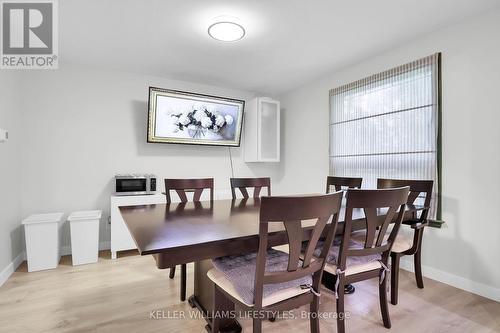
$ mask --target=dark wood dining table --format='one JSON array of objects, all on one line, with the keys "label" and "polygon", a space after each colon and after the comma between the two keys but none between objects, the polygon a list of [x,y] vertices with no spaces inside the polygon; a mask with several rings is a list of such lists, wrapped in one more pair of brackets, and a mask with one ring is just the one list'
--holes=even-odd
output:
[{"label": "dark wood dining table", "polygon": [[[258,251],[260,199],[256,198],[249,199],[219,200],[198,202],[123,206],[119,208],[123,218],[134,240],[141,255],[154,255],[158,269],[172,268],[176,265],[194,262],[194,293],[189,299],[189,303],[203,312],[207,321],[207,330],[210,330],[213,295],[213,285],[206,275],[207,271],[212,268],[211,259],[224,256]],[[269,231],[269,246],[277,246],[287,244],[287,239],[284,227],[277,224],[272,224]],[[363,210],[353,210],[353,230],[365,229],[364,215]],[[236,320],[228,318],[223,324],[224,331],[231,332],[240,332],[241,328]],[[303,221],[304,232],[303,239],[307,241],[315,221]],[[424,208],[423,206],[407,205],[407,218],[412,218],[416,212]],[[339,223],[336,234],[343,234],[344,207],[339,216]],[[384,211],[380,211],[381,223],[384,215]]]}]

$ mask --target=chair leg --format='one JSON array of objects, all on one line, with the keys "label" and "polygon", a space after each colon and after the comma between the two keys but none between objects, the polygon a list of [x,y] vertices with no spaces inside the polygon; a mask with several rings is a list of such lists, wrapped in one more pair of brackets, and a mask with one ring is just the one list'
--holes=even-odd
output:
[{"label": "chair leg", "polygon": [[384,275],[384,279],[380,285],[379,283],[379,293],[380,305],[384,326],[387,328],[391,328],[391,325],[389,313],[387,298],[387,286],[388,274]]},{"label": "chair leg", "polygon": [[253,318],[253,333],[261,333],[262,331],[262,319],[260,318]]},{"label": "chair leg", "polygon": [[187,270],[186,264],[182,264],[181,267],[181,284],[180,299],[183,303],[186,299],[186,290],[187,274],[186,270]]},{"label": "chair leg", "polygon": [[396,253],[391,253],[391,304],[396,305],[397,305],[398,301],[398,290],[399,274],[400,256]]},{"label": "chair leg", "polygon": [[319,320],[318,314],[319,310],[319,297],[315,296],[311,304],[310,305],[310,332],[313,333],[320,333]]},{"label": "chair leg", "polygon": [[422,274],[421,261],[421,249],[419,248],[417,252],[414,255],[414,265],[416,281],[418,288],[423,289],[424,287]]},{"label": "chair leg", "polygon": [[175,277],[175,272],[176,268],[175,266],[170,268],[169,278],[172,279]]},{"label": "chair leg", "polygon": [[340,279],[340,275],[336,277],[340,280],[338,288],[338,297],[336,301],[337,321],[337,333],[345,333],[345,324],[344,320],[345,315],[344,306],[344,283],[343,279]]}]

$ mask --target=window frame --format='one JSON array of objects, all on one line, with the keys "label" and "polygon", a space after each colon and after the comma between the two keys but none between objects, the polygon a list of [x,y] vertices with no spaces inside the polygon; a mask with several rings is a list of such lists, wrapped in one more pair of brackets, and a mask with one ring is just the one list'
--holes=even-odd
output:
[{"label": "window frame", "polygon": [[[442,54],[438,52],[429,56],[411,62],[367,77],[335,88],[329,91],[329,120],[328,124],[329,128],[329,165],[330,175],[332,172],[332,161],[331,163],[332,152],[331,137],[332,133],[331,129],[332,123],[332,95],[341,94],[360,87],[371,85],[377,82],[382,81],[395,76],[399,76],[405,73],[417,70],[422,67],[432,65],[434,70],[432,79],[435,86],[433,93],[435,99],[432,105],[435,107],[436,125],[436,144],[435,153],[436,167],[435,182],[437,186],[435,201],[435,206],[436,218],[441,221],[442,217],[442,127]],[[429,58],[432,63],[425,63]],[[374,116],[381,116],[379,114]],[[366,116],[368,118],[373,116]]]}]

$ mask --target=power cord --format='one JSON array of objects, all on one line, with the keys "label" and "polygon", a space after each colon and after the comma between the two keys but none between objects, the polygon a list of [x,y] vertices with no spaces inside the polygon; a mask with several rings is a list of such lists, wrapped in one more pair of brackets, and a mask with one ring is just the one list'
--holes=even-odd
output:
[{"label": "power cord", "polygon": [[231,147],[228,147],[229,155],[231,170],[232,178],[234,178],[234,171],[233,162],[231,150]]}]

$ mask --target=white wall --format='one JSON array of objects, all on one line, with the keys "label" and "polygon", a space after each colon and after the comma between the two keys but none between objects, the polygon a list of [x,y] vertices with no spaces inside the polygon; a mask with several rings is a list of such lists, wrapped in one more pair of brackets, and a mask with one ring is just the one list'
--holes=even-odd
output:
[{"label": "white wall", "polygon": [[21,218],[21,212],[20,195],[21,189],[19,168],[21,133],[18,131],[20,114],[19,109],[19,81],[15,72],[3,71],[0,74],[0,128],[5,129],[9,131],[10,138],[7,142],[0,143],[0,286],[3,278],[2,271],[23,251],[23,242],[22,231],[20,226]]},{"label": "white wall", "polygon": [[[23,89],[29,98],[24,99],[22,116],[24,137],[22,150],[23,196],[22,211],[24,215],[41,212],[60,211],[67,213],[75,210],[90,209],[100,209],[105,212],[101,227],[101,241],[109,241],[109,230],[105,227],[109,213],[109,198],[114,189],[113,176],[118,173],[155,173],[159,179],[159,190],[163,190],[163,178],[181,178],[214,177],[216,190],[229,189],[229,180],[231,173],[228,147],[207,147],[184,145],[146,144],[148,86],[154,86],[224,96],[248,100],[254,96],[253,92],[242,91],[151,77],[82,68],[64,68],[54,71],[30,71],[23,79]],[[250,165],[243,162],[242,148],[231,148],[236,177],[253,176],[271,176],[274,183],[280,181],[280,165]],[[64,245],[68,245],[67,230]]]},{"label": "white wall", "polygon": [[443,114],[443,217],[449,227],[445,229],[427,229],[424,242],[423,261],[427,274],[464,288],[500,299],[500,267],[497,263],[500,252],[500,220],[498,214],[500,179],[500,109],[498,99],[500,88],[500,45],[497,41],[500,34],[500,9],[487,14],[442,30],[376,57],[336,72],[280,97],[284,111],[284,167],[283,192],[314,192],[323,190],[325,178],[329,171],[328,162],[328,98],[330,89],[431,54],[435,52],[442,52]]}]

